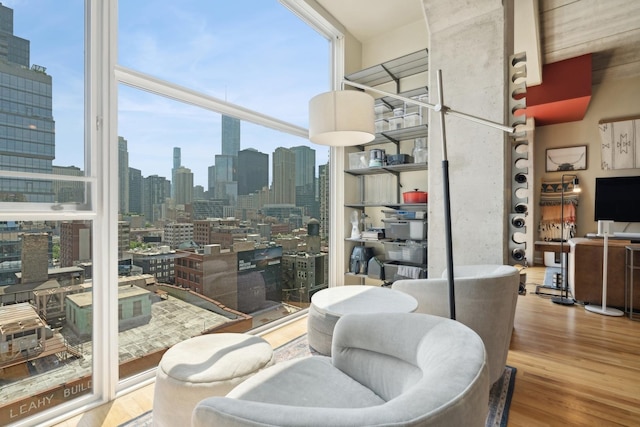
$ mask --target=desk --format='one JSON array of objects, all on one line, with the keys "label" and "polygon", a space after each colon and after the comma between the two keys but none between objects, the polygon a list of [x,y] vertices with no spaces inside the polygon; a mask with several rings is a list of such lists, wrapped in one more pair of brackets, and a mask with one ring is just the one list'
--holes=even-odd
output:
[{"label": "desk", "polygon": [[568,240],[562,244],[562,248],[560,242],[542,241],[537,241],[533,244],[535,245],[535,250],[545,252],[550,252],[559,253],[561,252],[566,253],[570,253],[570,248]]},{"label": "desk", "polygon": [[625,248],[625,311],[628,311],[630,320],[640,320],[640,319],[633,319],[633,302],[634,280],[634,270],[640,270],[640,265],[635,265],[634,260],[636,252],[640,253],[640,245],[627,245]]}]

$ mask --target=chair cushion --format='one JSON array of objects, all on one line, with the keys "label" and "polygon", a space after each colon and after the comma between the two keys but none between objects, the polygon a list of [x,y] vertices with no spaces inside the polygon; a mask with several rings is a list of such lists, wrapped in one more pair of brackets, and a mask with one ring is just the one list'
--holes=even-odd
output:
[{"label": "chair cushion", "polygon": [[193,409],[200,400],[210,396],[222,396],[256,372],[273,364],[273,353],[271,345],[261,337],[236,333],[220,333],[194,337],[178,343],[165,352],[156,371],[156,381],[154,389],[153,416],[154,427],[175,426],[188,425]]},{"label": "chair cushion", "polygon": [[[385,404],[384,400],[367,388],[331,365],[331,358],[322,356],[305,357],[276,364],[268,370],[261,371],[232,390],[227,397],[253,401],[294,406],[338,408],[359,408]],[[282,393],[282,390],[299,390],[295,393]]]}]

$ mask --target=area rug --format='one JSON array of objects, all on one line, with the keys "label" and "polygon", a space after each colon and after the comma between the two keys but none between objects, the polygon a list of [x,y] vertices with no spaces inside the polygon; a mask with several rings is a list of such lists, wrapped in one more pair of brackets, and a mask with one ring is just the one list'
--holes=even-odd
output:
[{"label": "area rug", "polygon": [[[489,411],[485,425],[488,427],[506,427],[507,425],[509,408],[515,384],[516,368],[506,366],[502,376],[491,388],[489,399]],[[298,357],[309,356],[316,352],[310,351],[305,334],[277,348],[274,353],[276,363]],[[141,415],[118,426],[120,427],[150,427],[152,424],[152,412],[148,411]]]}]

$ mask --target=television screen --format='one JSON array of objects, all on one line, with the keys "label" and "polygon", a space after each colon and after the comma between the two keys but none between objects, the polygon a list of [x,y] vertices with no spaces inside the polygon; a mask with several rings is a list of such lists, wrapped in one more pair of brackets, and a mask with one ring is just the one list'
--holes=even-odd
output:
[{"label": "television screen", "polygon": [[618,177],[596,178],[595,195],[595,220],[611,220],[617,222],[640,222],[640,176],[628,176],[626,177]]}]

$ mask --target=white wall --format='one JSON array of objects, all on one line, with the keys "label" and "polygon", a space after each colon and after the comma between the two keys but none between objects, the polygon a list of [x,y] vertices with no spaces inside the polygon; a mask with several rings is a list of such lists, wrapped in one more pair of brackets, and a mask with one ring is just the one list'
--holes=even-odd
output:
[{"label": "white wall", "polygon": [[[540,177],[536,184],[536,205],[539,201],[541,179],[560,179],[562,172],[545,172],[545,149],[578,145],[587,145],[587,170],[574,172],[580,179],[581,192],[577,213],[577,236],[597,232],[597,223],[594,219],[595,178],[600,177],[640,175],[640,169],[602,170],[601,165],[601,144],[598,126],[600,120],[640,115],[640,77],[614,81],[606,81],[599,85],[593,86],[591,99],[585,117],[581,121],[537,127],[535,135],[535,176]],[[629,225],[626,231],[640,232],[640,222]],[[621,231],[629,223],[616,223],[611,231]],[[535,224],[539,223],[539,208],[535,214]]]}]

